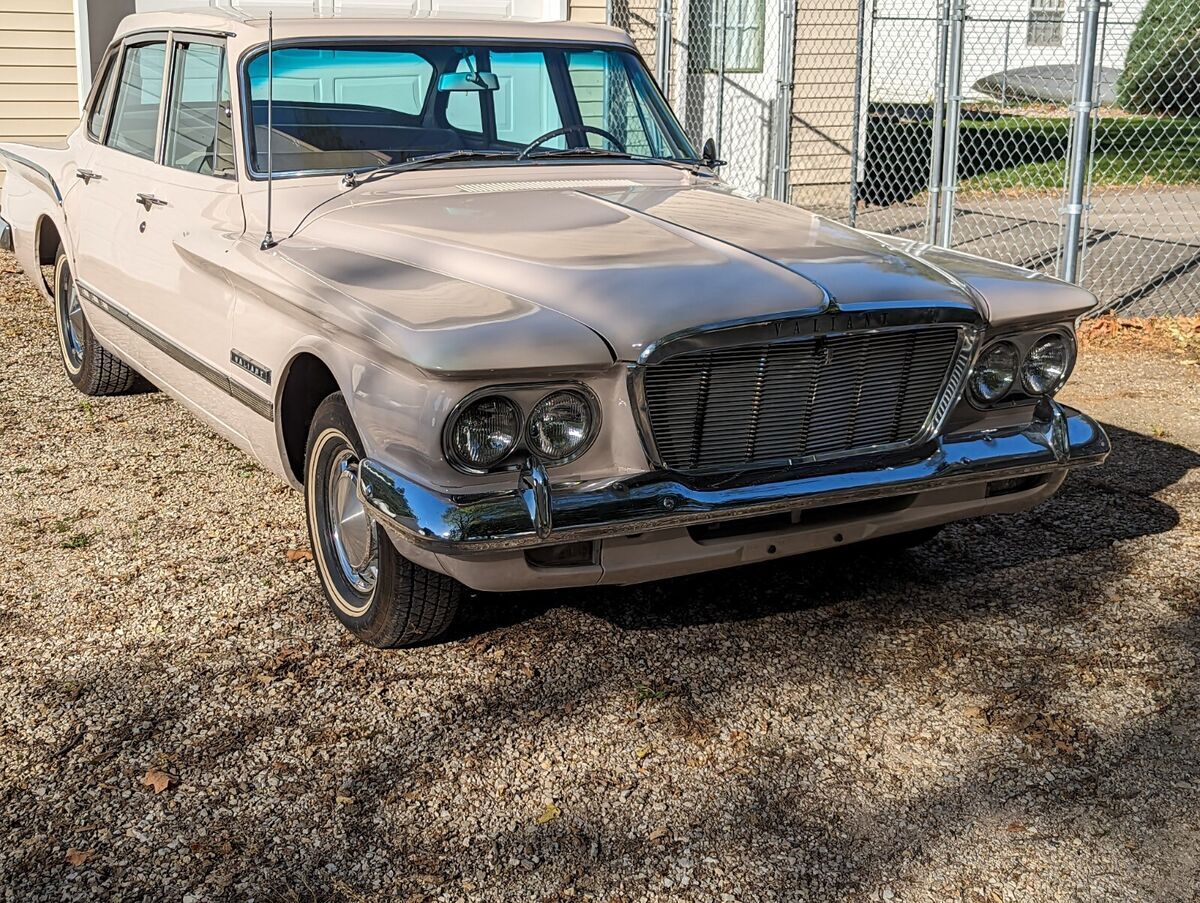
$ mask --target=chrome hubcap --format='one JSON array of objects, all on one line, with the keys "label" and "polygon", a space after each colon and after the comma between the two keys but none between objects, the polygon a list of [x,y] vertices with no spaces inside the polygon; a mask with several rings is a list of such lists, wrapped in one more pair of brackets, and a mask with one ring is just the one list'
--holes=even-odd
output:
[{"label": "chrome hubcap", "polygon": [[378,576],[378,550],[375,527],[368,517],[357,495],[358,473],[358,462],[353,450],[343,449],[332,459],[326,501],[330,547],[345,578],[358,592],[366,593],[372,591]]},{"label": "chrome hubcap", "polygon": [[76,369],[82,365],[83,351],[82,337],[84,333],[84,318],[78,292],[69,270],[63,273],[59,290],[60,298],[59,305],[64,347],[69,363]]}]

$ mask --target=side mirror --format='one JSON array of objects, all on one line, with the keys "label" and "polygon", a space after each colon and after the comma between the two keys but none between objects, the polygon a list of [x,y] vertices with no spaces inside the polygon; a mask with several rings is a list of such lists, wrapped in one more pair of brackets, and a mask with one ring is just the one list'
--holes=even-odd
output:
[{"label": "side mirror", "polygon": [[704,141],[701,156],[701,162],[709,168],[713,169],[725,165],[725,161],[717,159],[717,151],[714,139],[710,137]]}]

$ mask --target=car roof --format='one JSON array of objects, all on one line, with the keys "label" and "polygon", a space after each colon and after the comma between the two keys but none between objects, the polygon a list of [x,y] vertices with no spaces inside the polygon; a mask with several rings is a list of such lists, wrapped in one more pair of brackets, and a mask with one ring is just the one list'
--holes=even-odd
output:
[{"label": "car roof", "polygon": [[[354,12],[326,15],[284,9],[274,11],[274,40],[316,37],[365,38],[453,38],[465,40],[523,40],[634,45],[627,33],[617,28],[586,23],[509,18],[466,18],[438,15],[380,15],[377,7],[368,15]],[[226,7],[136,13],[123,19],[113,40],[118,40],[131,33],[172,29],[222,33],[228,36],[233,56],[235,43],[240,50],[267,41],[268,23],[265,9],[233,9]]]}]

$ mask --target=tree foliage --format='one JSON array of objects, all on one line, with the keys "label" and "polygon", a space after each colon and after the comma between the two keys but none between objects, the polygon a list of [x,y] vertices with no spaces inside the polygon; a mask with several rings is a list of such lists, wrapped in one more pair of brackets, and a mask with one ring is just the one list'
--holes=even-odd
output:
[{"label": "tree foliage", "polygon": [[1118,85],[1119,102],[1130,112],[1193,116],[1200,115],[1200,0],[1148,0],[1133,34],[1127,54],[1125,68]]}]

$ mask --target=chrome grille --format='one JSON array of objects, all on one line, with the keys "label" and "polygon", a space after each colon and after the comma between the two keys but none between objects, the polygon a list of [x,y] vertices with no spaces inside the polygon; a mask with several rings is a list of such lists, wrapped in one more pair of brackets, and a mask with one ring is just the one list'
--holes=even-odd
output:
[{"label": "chrome grille", "polygon": [[792,459],[812,459],[917,441],[930,418],[944,412],[943,396],[961,380],[966,368],[955,366],[960,329],[950,326],[818,336],[801,340],[686,351],[644,368],[643,389],[652,434],[662,463],[670,469],[729,468]]}]

